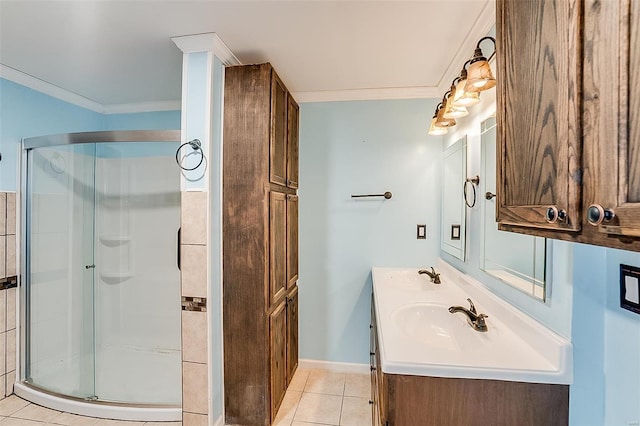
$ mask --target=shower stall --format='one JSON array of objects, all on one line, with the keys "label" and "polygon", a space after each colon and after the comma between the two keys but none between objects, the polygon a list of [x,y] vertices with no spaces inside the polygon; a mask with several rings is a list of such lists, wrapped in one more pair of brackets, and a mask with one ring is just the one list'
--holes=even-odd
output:
[{"label": "shower stall", "polygon": [[177,256],[177,241],[180,224],[180,173],[174,157],[180,141],[180,131],[116,131],[66,134],[23,139],[22,208],[21,369],[16,391],[18,395],[45,406],[84,415],[134,420],[180,420],[181,413],[180,275]]}]

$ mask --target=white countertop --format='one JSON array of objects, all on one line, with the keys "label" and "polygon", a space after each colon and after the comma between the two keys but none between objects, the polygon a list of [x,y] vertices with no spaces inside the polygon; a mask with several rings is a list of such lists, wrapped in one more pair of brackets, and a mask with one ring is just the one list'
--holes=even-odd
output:
[{"label": "white countertop", "polygon": [[[540,383],[568,384],[572,383],[572,347],[571,343],[496,296],[480,283],[440,260],[435,269],[441,274],[442,284],[432,284],[428,275],[418,275],[418,269],[374,267],[372,271],[381,368],[384,373],[427,376],[501,380]],[[487,332],[474,331],[462,313],[448,313],[448,307],[454,305],[469,307],[467,297],[472,299],[478,312],[486,314]]]}]

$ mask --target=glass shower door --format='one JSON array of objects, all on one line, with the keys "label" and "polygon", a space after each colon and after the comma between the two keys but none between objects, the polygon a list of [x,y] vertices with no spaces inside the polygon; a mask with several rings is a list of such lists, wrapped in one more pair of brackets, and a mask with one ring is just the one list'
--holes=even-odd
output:
[{"label": "glass shower door", "polygon": [[27,150],[26,287],[26,327],[25,380],[36,387],[63,395],[86,399],[138,405],[152,404],[179,406],[181,401],[180,302],[180,278],[177,266],[177,232],[180,225],[180,182],[174,156],[178,143],[134,142],[101,142],[37,147]]},{"label": "glass shower door", "polygon": [[29,242],[27,250],[27,272],[29,284],[26,288],[28,304],[26,379],[35,385],[62,394],[82,398],[91,398],[95,395],[94,318],[93,302],[94,298],[93,272],[94,258],[94,209],[95,148],[93,144],[36,148],[29,151],[27,160],[29,173],[27,184],[27,233]]},{"label": "glass shower door", "polygon": [[180,181],[174,157],[177,144],[145,142],[98,143],[96,150],[96,226],[95,313],[96,394],[100,400],[145,404],[162,404],[179,405],[181,400],[180,303],[180,278],[176,257],[177,231],[180,225]]}]

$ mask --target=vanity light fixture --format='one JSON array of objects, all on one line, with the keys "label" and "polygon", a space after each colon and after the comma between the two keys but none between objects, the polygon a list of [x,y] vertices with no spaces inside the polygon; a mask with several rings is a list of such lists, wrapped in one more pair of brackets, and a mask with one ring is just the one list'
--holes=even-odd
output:
[{"label": "vanity light fixture", "polygon": [[490,40],[493,42],[494,50],[490,58],[495,55],[496,49],[496,40],[492,37],[488,36],[480,39],[477,44],[473,57],[470,62],[467,74],[466,84],[464,88],[465,92],[480,92],[495,87],[496,81],[488,61],[484,55],[480,46],[483,41]]},{"label": "vanity light fixture", "polygon": [[456,90],[455,86],[452,84],[448,97],[446,94],[445,96],[447,100],[444,115],[443,113],[444,118],[453,119],[460,118],[468,115],[469,113],[465,106],[454,106],[453,102]]},{"label": "vanity light fixture", "polygon": [[443,104],[439,104],[436,108],[429,128],[428,134],[436,136],[443,135],[448,133],[448,129],[445,127],[440,127],[437,123],[437,116],[438,112],[442,105]]},{"label": "vanity light fixture", "polygon": [[454,106],[462,107],[466,107],[475,105],[480,102],[479,92],[466,92],[465,88],[467,81],[467,71],[466,67],[472,60],[468,60],[463,66],[459,77],[455,78],[453,83],[456,85],[456,88],[453,101]]},{"label": "vanity light fixture", "polygon": [[455,119],[451,118],[446,118],[444,115],[446,107],[447,99],[447,95],[451,92],[447,92],[443,98],[441,105],[437,112],[436,125],[440,127],[444,127],[448,128],[456,125]]},{"label": "vanity light fixture", "polygon": [[[428,131],[429,135],[443,135],[448,133],[448,128],[456,125],[455,119],[463,117],[469,114],[466,107],[474,105],[480,102],[479,92],[495,87],[496,80],[488,62],[496,55],[496,39],[490,36],[482,37],[477,43],[473,57],[464,63],[459,76],[453,80],[449,91],[445,92],[442,102],[437,106]],[[484,55],[480,46],[485,39],[493,42],[494,50],[488,60]]]}]

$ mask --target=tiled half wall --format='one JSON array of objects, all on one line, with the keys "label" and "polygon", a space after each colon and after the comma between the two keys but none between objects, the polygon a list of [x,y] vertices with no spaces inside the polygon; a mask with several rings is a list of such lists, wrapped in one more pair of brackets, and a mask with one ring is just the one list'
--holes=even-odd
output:
[{"label": "tiled half wall", "polygon": [[0,400],[12,393],[16,372],[16,289],[17,285],[16,246],[16,192],[0,192]]},{"label": "tiled half wall", "polygon": [[208,422],[209,401],[208,382],[208,369],[207,284],[207,192],[184,191],[182,195],[181,206],[181,235],[180,240],[182,319],[182,380],[183,426],[206,426]]}]

